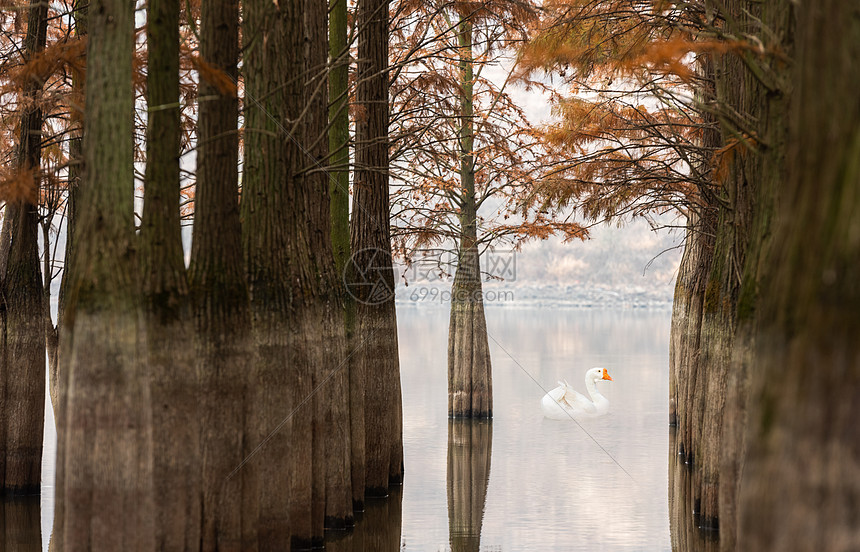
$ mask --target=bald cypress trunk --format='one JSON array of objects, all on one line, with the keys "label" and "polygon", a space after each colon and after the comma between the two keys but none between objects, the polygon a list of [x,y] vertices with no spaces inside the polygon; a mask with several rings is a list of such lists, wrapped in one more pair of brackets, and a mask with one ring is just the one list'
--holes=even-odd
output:
[{"label": "bald cypress trunk", "polygon": [[[69,148],[70,166],[66,221],[66,245],[64,253],[64,268],[58,300],[58,348],[56,361],[50,372],[50,393],[54,414],[57,437],[57,462],[55,474],[55,485],[54,516],[50,546],[51,552],[63,551],[63,540],[65,512],[65,469],[62,469],[61,459],[65,457],[65,417],[68,392],[68,363],[64,360],[71,342],[67,337],[69,321],[66,312],[72,289],[70,273],[76,262],[78,217],[78,198],[83,169],[83,136],[82,113],[78,112],[79,120],[79,127],[70,140]],[[87,35],[87,0],[77,0],[74,5],[74,33],[81,38]],[[85,92],[85,77],[79,77],[72,81],[75,88],[82,96]]]},{"label": "bald cypress trunk", "polygon": [[[28,198],[18,201],[14,208],[6,210],[10,225],[10,247],[3,277],[3,303],[0,307],[0,314],[4,319],[0,359],[3,383],[0,410],[0,424],[3,428],[0,492],[12,494],[35,494],[39,492],[40,481],[45,379],[45,345],[44,320],[38,245],[38,209],[42,114],[41,109],[28,107],[21,117],[21,132],[17,154],[17,170],[32,173],[35,187]],[[23,51],[24,61],[32,60],[45,47],[47,24],[47,5],[35,3],[29,8],[27,33]],[[25,84],[23,95],[26,101],[37,101],[43,85],[41,81],[33,80]]]},{"label": "bald cypress trunk", "polygon": [[59,438],[63,440],[58,461],[58,481],[63,483],[63,516],[61,540],[63,550],[153,550],[155,533],[152,470],[152,416],[145,348],[141,342],[141,314],[132,207],[133,181],[132,121],[133,97],[132,86],[133,6],[125,1],[98,0],[90,4],[86,111],[87,131],[84,139],[85,175],[80,193],[79,218],[78,253],[69,271],[71,295],[66,314],[68,322],[61,336],[61,372],[67,373],[68,383],[61,387],[61,410]]},{"label": "bald cypress trunk", "polygon": [[[195,199],[194,231],[189,278],[195,332],[194,347],[200,389],[201,503],[201,550],[242,551],[256,549],[257,489],[251,476],[255,472],[241,468],[245,455],[251,452],[247,432],[248,388],[256,379],[252,371],[254,354],[250,324],[250,314],[243,262],[238,196],[238,98],[235,89],[221,89],[204,78],[199,84],[198,165]],[[203,3],[201,9],[201,56],[206,63],[223,72],[232,82],[236,83],[239,46],[239,5],[237,0],[220,0]]]},{"label": "bald cypress trunk", "polygon": [[675,451],[684,464],[691,464],[693,460],[691,445],[693,432],[692,423],[692,399],[700,373],[699,355],[701,335],[701,327],[705,290],[713,252],[715,213],[713,209],[706,207],[699,213],[692,212],[687,222],[688,226],[684,251],[679,268],[674,295],[670,342],[670,421],[678,427]]},{"label": "bald cypress trunk", "polygon": [[[341,279],[344,307],[344,321],[347,338],[347,352],[356,350],[356,310],[355,299],[346,289],[346,270],[349,265],[350,253],[349,174],[349,132],[348,91],[349,49],[347,31],[347,0],[331,0],[329,22],[329,54],[333,64],[329,73],[329,120],[330,180],[331,208],[331,235],[337,276]],[[363,365],[359,364],[354,356],[350,356],[348,370],[349,415],[351,448],[350,457],[353,508],[357,511],[363,511],[366,473],[365,452],[365,406]]]},{"label": "bald cypress trunk", "polygon": [[452,292],[448,347],[448,417],[492,418],[492,373],[483,300],[477,230],[477,208],[475,184],[475,161],[472,153],[474,145],[473,96],[472,24],[464,19],[459,21],[457,31],[460,50],[460,129],[458,138],[460,150],[460,231],[458,259]]},{"label": "bald cypress trunk", "polygon": [[[309,546],[314,536],[311,517],[313,466],[313,409],[308,406],[297,408],[312,391],[313,368],[299,356],[298,335],[303,329],[290,308],[291,269],[297,260],[291,249],[297,249],[301,242],[289,239],[299,233],[303,213],[293,215],[290,210],[300,208],[292,196],[299,188],[294,176],[301,169],[301,151],[286,137],[282,137],[279,125],[288,125],[301,109],[297,80],[302,68],[299,38],[301,32],[300,3],[283,5],[257,0],[245,4],[243,26],[246,106],[245,157],[241,210],[243,222],[242,233],[251,302],[251,316],[254,345],[258,352],[253,370],[257,377],[251,397],[251,445],[264,442],[264,446],[243,469],[255,471],[260,483],[258,490],[258,545],[260,550],[288,549],[292,545]],[[291,125],[288,130],[295,139],[297,130]],[[263,440],[277,430],[269,441]],[[307,249],[298,252],[307,256]]]},{"label": "bald cypress trunk", "polygon": [[[719,473],[718,510],[721,546],[722,550],[736,550],[742,545],[737,539],[738,500],[747,442],[745,428],[748,418],[750,376],[757,368],[753,355],[758,338],[755,323],[769,248],[779,237],[774,231],[774,216],[780,188],[786,177],[787,110],[791,96],[789,67],[778,59],[768,60],[767,73],[770,77],[770,89],[753,75],[738,56],[729,56],[722,60],[719,70],[723,76],[720,101],[742,106],[755,115],[759,140],[767,146],[757,148],[754,155],[736,155],[728,167],[727,176],[736,188],[745,188],[745,192],[734,194],[740,199],[733,220],[744,236],[743,253],[735,255],[744,262],[734,277],[737,287],[737,298],[734,305],[732,347],[728,360],[723,393],[725,397],[718,446],[712,447],[708,468]],[[763,24],[774,44],[770,47],[791,57],[793,51],[794,33],[793,10],[788,3],[768,3],[764,4],[742,5],[750,17],[746,23],[754,29]]]},{"label": "bald cypress trunk", "polygon": [[860,546],[860,428],[856,422],[860,413],[860,349],[858,343],[860,300],[860,244],[856,214],[860,208],[860,102],[855,91],[860,84],[860,70],[855,61],[860,53],[860,22],[851,3],[829,1],[795,6],[796,32],[786,176],[779,194],[775,239],[765,261],[757,316],[758,330],[751,372],[751,390],[745,453],[738,505],[739,549],[820,550],[850,550]]},{"label": "bald cypress trunk", "polygon": [[159,550],[197,550],[200,538],[200,502],[198,401],[190,399],[199,395],[191,342],[188,296],[179,214],[180,184],[179,160],[180,150],[179,67],[179,0],[149,0],[147,15],[148,68],[147,75],[147,152],[144,203],[140,235],[142,279],[153,419],[154,492],[156,497],[156,545]]},{"label": "bald cypress trunk", "polygon": [[352,494],[349,485],[349,439],[344,362],[345,336],[331,244],[328,179],[320,167],[326,156],[327,87],[325,82],[326,32],[326,4],[308,0],[292,4],[253,1],[245,6],[246,135],[242,206],[244,251],[250,291],[253,336],[259,353],[256,364],[257,388],[253,399],[253,442],[261,443],[250,462],[260,478],[258,541],[260,549],[305,548],[322,542],[324,522],[334,525],[352,524]]},{"label": "bald cypress trunk", "polygon": [[[754,137],[742,135],[733,120],[721,119],[719,140],[704,143],[720,152],[714,160],[719,165],[717,187],[704,197],[720,197],[714,204],[711,230],[704,233],[712,236],[710,251],[702,251],[697,265],[706,278],[696,280],[701,303],[699,318],[680,318],[679,312],[694,313],[677,293],[673,322],[671,393],[676,397],[677,447],[691,470],[689,505],[703,528],[720,531],[724,550],[735,549],[735,503],[745,444],[743,435],[748,397],[747,386],[751,347],[756,339],[750,318],[756,307],[762,263],[770,235],[775,186],[781,181],[784,162],[785,110],[787,100],[784,76],[785,66],[779,59],[745,60],[749,53],[716,57],[712,64],[713,92],[705,95],[727,109],[741,110],[754,124]],[[731,22],[757,33],[766,26],[773,51],[790,52],[790,15],[784,6],[733,1],[726,4],[727,13],[739,15]],[[689,286],[688,256],[685,252],[677,289]],[[677,322],[691,321],[683,332]],[[757,75],[751,68],[762,67]]]},{"label": "bald cypress trunk", "polygon": [[357,100],[366,115],[356,123],[356,166],[351,227],[352,273],[351,287],[356,299],[356,329],[354,363],[356,380],[362,376],[361,388],[364,392],[366,473],[364,484],[368,496],[386,496],[390,485],[400,485],[403,475],[402,412],[394,286],[389,225],[390,213],[388,187],[389,152],[388,127],[389,116],[388,93],[388,0],[362,0],[359,5],[359,27]]}]

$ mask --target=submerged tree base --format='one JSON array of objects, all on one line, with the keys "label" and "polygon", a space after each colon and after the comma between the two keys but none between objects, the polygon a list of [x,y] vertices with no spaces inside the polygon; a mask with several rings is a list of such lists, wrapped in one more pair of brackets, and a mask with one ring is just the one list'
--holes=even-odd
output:
[{"label": "submerged tree base", "polygon": [[484,309],[480,293],[480,282],[477,282],[477,292],[463,293],[455,282],[451,311],[448,346],[448,379],[449,383],[448,398],[448,418],[492,418],[492,373]]}]

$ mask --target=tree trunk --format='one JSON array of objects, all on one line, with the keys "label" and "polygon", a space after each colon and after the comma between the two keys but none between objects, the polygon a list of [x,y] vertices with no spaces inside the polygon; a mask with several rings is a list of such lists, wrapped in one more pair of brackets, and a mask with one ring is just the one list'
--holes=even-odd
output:
[{"label": "tree trunk", "polygon": [[690,445],[693,433],[691,409],[692,399],[699,373],[700,336],[705,290],[713,252],[715,216],[713,209],[705,208],[700,215],[693,211],[688,220],[685,247],[679,268],[674,295],[670,342],[670,422],[677,426],[678,439],[675,452],[682,457],[683,463],[690,465],[693,459]]},{"label": "tree trunk", "polygon": [[132,56],[134,41],[133,4],[119,0],[96,0],[90,4],[86,109],[87,131],[84,138],[85,180],[80,192],[80,227],[77,259],[66,276],[71,279],[67,318],[61,337],[61,374],[66,374],[69,383],[60,385],[60,415],[58,479],[64,486],[60,497],[69,507],[63,507],[62,533],[53,537],[62,540],[63,550],[153,550],[155,533],[152,470],[152,419],[146,353],[140,338],[141,307],[139,301],[132,204],[133,180],[132,113],[133,109]]},{"label": "tree trunk", "polygon": [[351,236],[352,261],[350,287],[356,299],[356,333],[354,347],[353,366],[357,368],[356,377],[365,376],[361,386],[364,392],[366,473],[365,490],[368,496],[387,496],[389,486],[401,484],[403,475],[402,412],[394,286],[389,224],[390,214],[388,185],[389,151],[388,126],[389,118],[388,89],[388,0],[362,0],[359,4],[358,26],[359,30],[357,82],[357,101],[365,114],[356,123],[356,161]]},{"label": "tree trunk", "polygon": [[[346,271],[350,257],[349,176],[349,140],[348,83],[349,53],[347,27],[347,2],[343,0],[331,0],[329,20],[329,54],[332,64],[329,74],[329,123],[329,149],[331,153],[330,184],[332,241],[336,272],[343,285],[344,321],[347,340],[347,352],[355,349],[356,306],[353,296],[345,291]],[[365,419],[364,374],[352,355],[348,357],[348,379],[350,434],[351,446],[350,457],[353,510],[358,511],[364,510],[364,498],[366,473],[365,450]]]},{"label": "tree trunk", "polygon": [[[744,260],[735,302],[733,342],[724,388],[725,404],[721,420],[722,430],[711,468],[719,472],[718,502],[720,545],[723,550],[736,550],[739,546],[737,539],[737,498],[739,494],[746,446],[745,430],[749,400],[749,378],[755,367],[753,355],[756,340],[755,321],[758,299],[762,286],[762,273],[772,241],[774,212],[778,189],[786,177],[787,108],[790,96],[788,87],[781,85],[778,90],[768,90],[752,76],[739,56],[727,56],[721,63],[721,102],[744,107],[757,119],[757,134],[767,147],[758,148],[754,155],[736,155],[728,166],[727,176],[736,188],[746,188],[746,192],[735,194],[739,200],[733,220],[746,239],[741,256]],[[788,3],[745,4],[743,8],[749,17],[748,25],[768,29],[768,37],[776,42],[771,48],[792,57],[794,31],[792,9]],[[777,83],[790,81],[789,68],[779,60],[772,60],[767,67]],[[732,136],[726,132],[725,141]]]},{"label": "tree trunk", "polygon": [[860,425],[856,424],[860,413],[860,347],[858,343],[860,300],[860,243],[856,213],[860,207],[860,105],[856,91],[860,83],[860,69],[855,61],[860,54],[860,25],[854,4],[832,1],[795,5],[796,31],[787,174],[780,195],[774,243],[765,262],[757,317],[758,329],[751,379],[751,395],[746,452],[740,486],[738,543],[741,550],[851,550],[860,548]]},{"label": "tree trunk", "polygon": [[[50,546],[51,552],[59,552],[63,550],[63,542],[65,511],[65,471],[62,467],[62,460],[65,456],[64,422],[67,402],[68,376],[68,363],[63,360],[68,353],[69,340],[64,338],[64,334],[69,333],[66,313],[72,287],[70,274],[76,262],[78,217],[79,191],[83,170],[83,112],[77,111],[79,128],[71,136],[69,146],[69,183],[66,220],[66,244],[64,254],[64,268],[58,300],[58,320],[57,324],[58,342],[57,359],[49,374],[50,382],[50,393],[57,435],[57,446],[55,480],[54,516]],[[81,38],[87,36],[87,12],[89,4],[88,0],[77,0],[74,5],[74,33]],[[73,86],[80,94],[82,98],[85,93],[85,76],[73,79]]]},{"label": "tree trunk", "polygon": [[492,418],[492,372],[483,300],[477,230],[477,209],[475,185],[473,101],[472,23],[462,19],[458,24],[458,39],[460,50],[461,118],[459,138],[461,160],[460,175],[461,182],[460,201],[460,235],[457,267],[452,292],[448,347],[448,417]]},{"label": "tree trunk", "polygon": [[179,214],[180,184],[179,158],[180,154],[179,63],[179,0],[150,0],[148,4],[147,31],[148,56],[147,89],[148,116],[145,191],[140,238],[146,336],[151,381],[154,475],[156,502],[156,545],[159,550],[197,550],[200,543],[200,502],[198,402],[189,398],[199,396],[191,342],[188,296]]},{"label": "tree trunk", "polygon": [[[198,166],[195,199],[194,229],[189,276],[194,317],[196,368],[200,388],[201,502],[201,550],[238,551],[256,549],[257,498],[258,490],[251,477],[253,471],[240,469],[245,456],[251,452],[247,436],[248,384],[256,380],[252,371],[254,358],[247,287],[244,271],[238,197],[238,98],[235,89],[222,89],[204,78],[199,83]],[[218,0],[201,4],[201,59],[236,83],[239,46],[239,5],[237,0]]]},{"label": "tree trunk", "polygon": [[[42,114],[41,109],[30,107],[21,116],[21,133],[17,155],[17,170],[32,172],[36,183],[31,198],[18,201],[16,207],[6,212],[10,222],[11,242],[4,277],[4,290],[2,352],[3,393],[0,424],[4,430],[0,492],[7,494],[39,494],[40,483],[44,413],[45,365],[45,345],[44,320],[38,245],[38,209]],[[31,60],[45,48],[47,25],[47,5],[35,2],[29,8],[27,33],[23,52],[25,61]],[[25,85],[23,96],[30,101],[37,100],[43,85],[42,81],[34,80]]]},{"label": "tree trunk", "polygon": [[260,470],[259,539],[260,549],[304,548],[322,543],[324,522],[334,526],[352,524],[352,494],[349,482],[349,435],[346,373],[343,367],[345,338],[330,236],[330,204],[327,175],[319,169],[326,156],[327,87],[325,83],[326,4],[308,1],[295,4],[247,3],[243,34],[245,42],[246,138],[242,207],[243,233],[255,344],[260,353],[257,365],[257,391],[253,400],[256,450],[248,468]]},{"label": "tree trunk", "polygon": [[448,420],[447,494],[448,500],[449,536],[452,552],[479,552],[481,531],[490,470],[492,442],[492,422],[483,420]]},{"label": "tree trunk", "polygon": [[[673,318],[672,393],[679,396],[674,409],[678,425],[678,446],[691,468],[691,507],[703,528],[721,531],[724,549],[734,549],[735,495],[742,467],[741,456],[745,444],[742,435],[747,399],[747,373],[754,336],[750,322],[760,284],[762,256],[771,225],[774,188],[780,177],[783,159],[785,95],[782,87],[784,68],[779,59],[743,60],[747,52],[704,60],[704,74],[714,91],[703,94],[703,99],[735,110],[755,122],[755,138],[745,137],[729,118],[720,119],[721,136],[706,135],[704,145],[719,152],[714,160],[721,170],[704,166],[719,178],[712,190],[702,196],[714,205],[713,230],[704,230],[711,237],[711,250],[702,252],[699,262],[706,279],[697,281],[701,304],[698,322],[677,333],[681,312],[693,313],[677,294]],[[758,33],[768,28],[768,40],[778,41],[767,47],[783,52],[790,52],[789,18],[784,6],[756,5],[734,0],[726,4],[726,14],[742,14],[730,23]],[[765,64],[765,80],[749,71],[753,64]],[[679,279],[679,289],[689,277],[685,268],[689,259],[685,254]],[[677,341],[686,331],[688,342]],[[711,200],[716,193],[722,200],[718,202]]]}]

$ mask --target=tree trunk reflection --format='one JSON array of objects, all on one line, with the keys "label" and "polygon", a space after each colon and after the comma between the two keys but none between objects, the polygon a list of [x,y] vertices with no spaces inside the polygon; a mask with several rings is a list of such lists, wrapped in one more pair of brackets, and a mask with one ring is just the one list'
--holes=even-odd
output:
[{"label": "tree trunk reflection", "polygon": [[36,496],[6,498],[0,501],[0,552],[42,552],[41,535],[40,497]]},{"label": "tree trunk reflection", "polygon": [[397,552],[400,548],[402,516],[402,486],[390,487],[388,498],[369,498],[365,500],[365,511],[356,515],[356,522],[354,530],[347,532],[327,532],[326,550],[330,552],[362,552],[366,551],[383,552]]},{"label": "tree trunk reflection", "polygon": [[676,432],[673,427],[670,431],[669,462],[669,515],[672,550],[687,552],[716,552],[720,549],[716,531],[701,530],[700,506],[693,497],[692,490],[692,475],[690,466],[686,464],[684,455],[678,452],[676,440]]},{"label": "tree trunk reflection", "polygon": [[480,547],[480,536],[490,471],[492,436],[492,422],[488,420],[464,419],[451,419],[448,423],[448,452],[447,485],[449,527],[449,535],[452,552],[478,551]]}]

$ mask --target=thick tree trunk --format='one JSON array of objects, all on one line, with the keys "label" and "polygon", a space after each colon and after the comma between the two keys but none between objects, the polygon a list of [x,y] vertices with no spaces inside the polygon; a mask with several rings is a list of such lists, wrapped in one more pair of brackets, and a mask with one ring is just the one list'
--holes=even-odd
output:
[{"label": "thick tree trunk", "polygon": [[359,5],[358,25],[359,29],[357,100],[365,115],[356,124],[356,160],[353,209],[351,225],[352,273],[350,287],[357,301],[353,364],[356,370],[355,378],[365,376],[360,386],[364,393],[366,474],[365,489],[368,496],[386,496],[390,486],[401,484],[403,474],[402,413],[394,287],[389,224],[390,213],[388,189],[388,126],[389,116],[388,93],[388,0],[362,0]]},{"label": "thick tree trunk", "polygon": [[[725,402],[719,446],[712,459],[712,469],[719,472],[718,505],[721,549],[738,550],[737,531],[737,499],[739,494],[746,447],[745,429],[749,402],[749,375],[757,368],[753,355],[756,339],[755,321],[758,299],[762,289],[762,274],[773,238],[774,208],[779,188],[786,177],[786,163],[787,111],[790,88],[785,85],[790,80],[788,66],[777,60],[769,62],[768,71],[779,85],[776,90],[768,90],[752,76],[738,56],[727,56],[721,63],[721,101],[731,105],[745,106],[756,117],[758,135],[767,147],[761,147],[751,156],[735,156],[728,168],[728,178],[746,191],[736,194],[739,204],[732,219],[746,240],[741,258],[745,258],[735,300],[733,341],[724,388]],[[793,48],[793,11],[789,3],[743,4],[749,19],[748,25],[768,29],[768,37],[776,42],[770,47],[791,57]],[[732,136],[726,132],[726,141]]]},{"label": "thick tree trunk", "polygon": [[[45,347],[44,318],[38,245],[38,207],[34,202],[39,195],[38,187],[41,153],[42,111],[38,108],[29,108],[21,117],[21,133],[17,155],[17,170],[33,172],[36,186],[30,199],[20,200],[15,207],[7,210],[11,232],[8,259],[3,276],[4,298],[0,316],[4,317],[0,356],[3,384],[0,412],[0,424],[3,428],[4,442],[0,443],[2,448],[0,492],[7,494],[38,494],[40,485],[45,381]],[[26,62],[45,48],[47,25],[47,5],[38,2],[31,5],[28,14],[28,26],[23,53]],[[23,96],[30,101],[36,100],[43,83],[35,80],[24,85]]]},{"label": "thick tree trunk", "polygon": [[77,261],[69,269],[71,295],[67,309],[67,324],[61,333],[61,371],[69,381],[60,385],[60,415],[58,479],[64,487],[59,497],[64,501],[62,534],[53,534],[65,550],[153,550],[155,533],[152,470],[152,419],[146,356],[140,337],[141,308],[139,302],[132,205],[133,183],[132,112],[133,108],[132,57],[134,29],[133,4],[119,0],[98,0],[90,4],[86,107],[87,131],[84,140],[86,172],[80,194],[80,226]]},{"label": "thick tree trunk", "polygon": [[179,0],[151,0],[148,4],[147,30],[148,56],[147,89],[148,116],[145,191],[140,240],[146,335],[151,382],[154,473],[156,504],[156,545],[159,550],[197,550],[200,544],[200,493],[198,400],[190,399],[199,395],[191,341],[188,296],[179,214],[180,184],[179,158],[180,152],[179,67]]},{"label": "thick tree trunk", "polygon": [[[452,292],[448,345],[448,416],[455,417],[492,418],[492,373],[480,277],[479,256],[475,243],[470,246],[461,246]],[[470,237],[464,236],[463,241],[469,241]]]},{"label": "thick tree trunk", "polygon": [[244,246],[251,301],[252,326],[259,355],[256,372],[258,389],[252,401],[255,450],[249,468],[258,470],[260,485],[258,545],[263,549],[303,548],[322,543],[324,522],[336,527],[352,523],[352,494],[350,486],[348,406],[344,354],[345,336],[331,244],[328,176],[320,169],[327,152],[325,133],[327,114],[325,4],[308,0],[297,4],[247,3],[244,14],[246,116],[245,169],[242,205]]},{"label": "thick tree trunk", "polygon": [[681,456],[684,464],[691,465],[693,461],[693,452],[691,446],[694,431],[692,425],[692,412],[693,398],[700,375],[700,336],[706,284],[713,256],[715,215],[713,209],[706,208],[700,213],[690,213],[684,251],[679,268],[674,295],[670,342],[670,419],[678,428],[675,452]]},{"label": "thick tree trunk", "polygon": [[[202,78],[199,85],[198,148],[198,166],[195,198],[194,233],[189,274],[195,330],[196,369],[200,387],[201,503],[201,550],[240,551],[256,549],[257,498],[258,490],[251,477],[254,471],[241,469],[245,456],[250,453],[247,435],[248,387],[256,379],[252,371],[254,354],[250,324],[250,314],[244,270],[238,200],[238,98],[235,89],[220,89],[213,83]],[[239,46],[239,5],[237,0],[203,2],[201,10],[201,58],[236,83]]]},{"label": "thick tree trunk", "polygon": [[447,491],[449,526],[449,536],[452,552],[479,552],[481,531],[490,470],[492,442],[492,421],[463,419],[448,421]]},{"label": "thick tree trunk", "polygon": [[[742,465],[740,458],[745,445],[742,437],[747,399],[747,371],[754,336],[750,322],[760,284],[761,265],[772,218],[773,189],[780,179],[783,162],[785,91],[782,87],[784,68],[779,60],[743,60],[747,52],[704,61],[704,75],[713,75],[714,90],[703,98],[715,97],[717,106],[730,106],[755,121],[755,139],[738,140],[739,131],[732,120],[720,120],[721,137],[706,135],[704,144],[714,149],[722,147],[715,161],[720,166],[718,189],[702,195],[708,199],[716,194],[723,199],[715,210],[710,251],[702,251],[699,266],[706,278],[698,281],[701,305],[698,322],[684,330],[678,324],[684,311],[692,313],[684,298],[676,295],[673,329],[671,393],[679,398],[674,406],[678,430],[678,447],[691,467],[691,506],[702,527],[721,531],[724,549],[734,549],[735,494]],[[726,13],[738,15],[732,23],[760,34],[762,27],[769,29],[768,39],[779,41],[770,48],[789,53],[790,19],[783,5],[752,5],[734,0],[726,4]],[[678,283],[680,291],[689,275],[685,267],[690,259],[685,255]],[[767,62],[764,79],[751,73],[750,66]]]},{"label": "thick tree trunk", "polygon": [[288,89],[284,79],[295,80],[300,71],[301,4],[285,4],[282,11],[275,3],[259,0],[245,3],[243,25],[246,108],[245,155],[242,198],[243,246],[250,290],[253,339],[259,354],[255,358],[255,385],[249,397],[251,408],[250,448],[259,443],[264,446],[242,469],[255,471],[251,476],[259,479],[258,514],[258,545],[260,550],[287,550],[291,545],[308,546],[315,537],[311,517],[313,466],[312,407],[297,408],[312,391],[312,369],[297,358],[298,348],[291,335],[302,331],[290,308],[290,237],[297,229],[290,223],[298,219],[292,211],[298,209],[289,196],[298,187],[291,177],[299,171],[301,151],[290,147],[290,137],[278,137],[279,125],[290,124],[290,115],[300,109],[295,84]]},{"label": "thick tree trunk", "polygon": [[460,60],[459,64],[462,93],[460,99],[460,126],[459,139],[461,160],[460,165],[460,233],[458,260],[452,292],[448,347],[448,417],[492,418],[492,372],[483,300],[477,230],[477,209],[475,183],[473,104],[472,23],[462,19],[458,25],[458,39],[460,50]]},{"label": "thick tree trunk", "polygon": [[764,268],[757,319],[759,332],[752,364],[749,422],[746,433],[747,447],[740,486],[738,546],[742,550],[852,550],[860,548],[860,400],[860,346],[858,342],[860,302],[860,243],[856,213],[860,210],[860,104],[856,91],[860,83],[860,22],[853,4],[833,1],[795,5],[797,46],[794,61],[787,175],[780,197],[774,242]]}]

